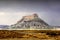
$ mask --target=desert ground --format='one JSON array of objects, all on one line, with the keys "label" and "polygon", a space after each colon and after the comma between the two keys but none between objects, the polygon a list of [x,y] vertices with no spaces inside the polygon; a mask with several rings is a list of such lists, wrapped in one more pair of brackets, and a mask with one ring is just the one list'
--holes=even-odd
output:
[{"label": "desert ground", "polygon": [[60,40],[60,30],[0,30],[0,40]]}]

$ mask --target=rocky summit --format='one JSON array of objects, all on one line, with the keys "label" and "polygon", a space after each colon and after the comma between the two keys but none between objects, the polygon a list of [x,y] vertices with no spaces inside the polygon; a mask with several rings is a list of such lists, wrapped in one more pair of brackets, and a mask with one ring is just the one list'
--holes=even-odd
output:
[{"label": "rocky summit", "polygon": [[19,20],[16,24],[12,25],[11,25],[10,29],[48,29],[52,27],[48,27],[50,26],[40,18],[39,17],[37,14],[32,14],[34,15],[23,16],[21,20]]}]

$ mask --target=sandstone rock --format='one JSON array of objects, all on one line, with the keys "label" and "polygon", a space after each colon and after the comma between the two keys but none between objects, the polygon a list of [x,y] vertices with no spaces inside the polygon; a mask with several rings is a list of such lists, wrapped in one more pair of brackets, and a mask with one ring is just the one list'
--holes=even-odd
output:
[{"label": "sandstone rock", "polygon": [[38,29],[47,29],[51,28],[49,25],[40,18],[39,17],[37,14],[35,14],[31,15],[25,16],[15,24],[11,26],[11,29],[26,29],[30,30],[30,29],[32,30],[35,29],[33,30]]}]

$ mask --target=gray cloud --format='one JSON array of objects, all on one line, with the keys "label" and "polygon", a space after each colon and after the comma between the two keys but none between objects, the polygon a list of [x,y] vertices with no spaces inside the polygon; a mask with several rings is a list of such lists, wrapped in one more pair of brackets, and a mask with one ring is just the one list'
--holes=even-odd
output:
[{"label": "gray cloud", "polygon": [[[15,23],[23,17],[21,16],[32,14],[36,12],[39,16],[39,17],[49,24],[52,25],[59,25],[60,23],[60,4],[59,6],[60,2],[60,1],[32,1],[28,0],[30,1],[0,1],[0,17],[1,21],[0,19],[0,24],[10,24],[10,25]],[[5,19],[5,20],[4,21],[4,19]]]}]

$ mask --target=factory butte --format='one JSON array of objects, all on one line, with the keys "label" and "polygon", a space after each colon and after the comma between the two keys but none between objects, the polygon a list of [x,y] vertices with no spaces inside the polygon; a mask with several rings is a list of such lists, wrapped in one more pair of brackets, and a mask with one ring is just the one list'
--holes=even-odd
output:
[{"label": "factory butte", "polygon": [[14,24],[9,27],[9,29],[19,29],[17,30],[22,29],[26,29],[30,30],[31,29],[32,30],[37,29],[41,30],[39,29],[49,29],[53,28],[49,26],[51,25],[49,25],[38,16],[38,14],[34,13],[35,14],[24,16],[23,16],[21,20],[17,21],[18,22]]}]

